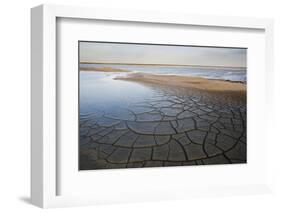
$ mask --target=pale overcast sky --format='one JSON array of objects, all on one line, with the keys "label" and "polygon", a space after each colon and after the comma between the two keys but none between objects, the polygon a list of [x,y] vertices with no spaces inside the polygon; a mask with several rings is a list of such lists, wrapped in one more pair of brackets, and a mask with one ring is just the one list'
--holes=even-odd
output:
[{"label": "pale overcast sky", "polygon": [[109,43],[80,42],[80,62],[105,63],[119,63],[150,64],[163,64],[186,65],[218,66],[241,67],[246,67],[247,59],[247,50],[243,48],[225,48],[205,47],[183,46],[148,45],[142,44],[131,44]]}]

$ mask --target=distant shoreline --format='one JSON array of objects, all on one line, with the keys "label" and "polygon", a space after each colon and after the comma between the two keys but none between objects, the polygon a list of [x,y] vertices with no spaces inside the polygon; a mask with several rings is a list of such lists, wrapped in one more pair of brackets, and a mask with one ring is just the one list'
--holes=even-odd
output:
[{"label": "distant shoreline", "polygon": [[209,80],[216,81],[220,81],[233,83],[237,83],[246,84],[246,81],[237,81],[225,79],[211,78],[195,76],[186,75],[172,74],[161,74],[157,73],[153,74],[151,73],[137,72],[129,70],[124,69],[120,69],[108,67],[104,67],[96,68],[87,67],[81,68],[80,66],[80,71],[98,72],[113,73],[122,73],[139,74],[147,75],[162,76],[172,76],[192,78],[197,78]]},{"label": "distant shoreline", "polygon": [[106,67],[97,67],[99,68],[95,67],[80,67],[80,69],[79,67],[80,71],[91,71],[96,72],[94,71],[103,72],[131,72],[131,71],[123,69],[116,68]]}]

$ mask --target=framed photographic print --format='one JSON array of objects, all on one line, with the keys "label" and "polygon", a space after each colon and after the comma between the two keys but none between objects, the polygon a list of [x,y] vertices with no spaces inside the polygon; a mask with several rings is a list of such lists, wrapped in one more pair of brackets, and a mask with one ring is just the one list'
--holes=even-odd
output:
[{"label": "framed photographic print", "polygon": [[270,79],[272,75],[272,21],[268,19],[204,16],[194,16],[183,14],[165,14],[130,11],[104,10],[89,8],[44,5],[32,9],[32,177],[31,199],[34,204],[43,207],[85,205],[101,203],[134,202],[146,200],[160,200],[199,196],[264,193],[270,191],[268,154],[264,151],[269,142],[265,129],[269,126],[266,113],[270,104]]},{"label": "framed photographic print", "polygon": [[114,168],[131,168],[175,166],[246,163],[247,132],[246,113],[246,63],[247,49],[243,48],[171,45],[97,42],[79,41],[79,124],[79,170],[88,170]]}]

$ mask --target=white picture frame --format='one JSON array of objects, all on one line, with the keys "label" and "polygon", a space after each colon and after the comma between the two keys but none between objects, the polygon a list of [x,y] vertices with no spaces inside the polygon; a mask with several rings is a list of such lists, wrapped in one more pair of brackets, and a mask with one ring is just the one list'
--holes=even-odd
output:
[{"label": "white picture frame", "polygon": [[[166,190],[153,193],[145,199],[143,195],[137,195],[133,196],[130,194],[120,196],[116,193],[107,199],[102,198],[97,200],[97,196],[82,195],[76,196],[58,195],[58,174],[60,169],[57,165],[58,154],[56,140],[57,142],[57,89],[58,83],[56,75],[57,65],[56,53],[57,45],[56,39],[57,33],[57,18],[69,18],[95,20],[112,20],[130,22],[138,22],[151,23],[165,25],[187,25],[211,27],[221,27],[230,29],[254,29],[263,30],[265,34],[265,77],[266,86],[264,91],[267,96],[270,104],[270,92],[272,87],[273,67],[273,21],[269,19],[246,18],[236,17],[223,17],[166,13],[161,14],[143,11],[128,11],[107,9],[66,6],[42,5],[31,9],[31,56],[32,60],[31,65],[32,97],[31,110],[32,114],[31,121],[32,138],[31,145],[31,199],[32,203],[43,208],[82,205],[90,205],[100,203],[107,203],[149,200],[158,200],[173,199],[199,196],[243,194],[261,193],[270,191],[270,161],[267,161],[265,170],[267,178],[259,184],[245,184],[229,186],[212,187],[206,188],[194,183],[194,188],[188,191],[170,187]],[[264,134],[266,146],[269,142],[268,137]],[[146,173],[153,173],[153,169],[149,169]],[[268,158],[270,156],[268,152],[264,158]],[[173,196],[164,192],[172,192]],[[269,121],[264,121],[267,126]]]}]

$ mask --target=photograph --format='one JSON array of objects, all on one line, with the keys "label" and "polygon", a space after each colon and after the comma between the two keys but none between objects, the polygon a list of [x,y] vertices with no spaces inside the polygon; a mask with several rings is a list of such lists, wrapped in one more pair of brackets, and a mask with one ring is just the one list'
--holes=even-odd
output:
[{"label": "photograph", "polygon": [[181,44],[133,43],[90,41],[78,41],[78,45],[79,113],[78,129],[79,133],[79,160],[78,164],[79,170],[87,170],[152,167],[187,166],[247,163],[247,48],[242,47],[208,46]]}]

